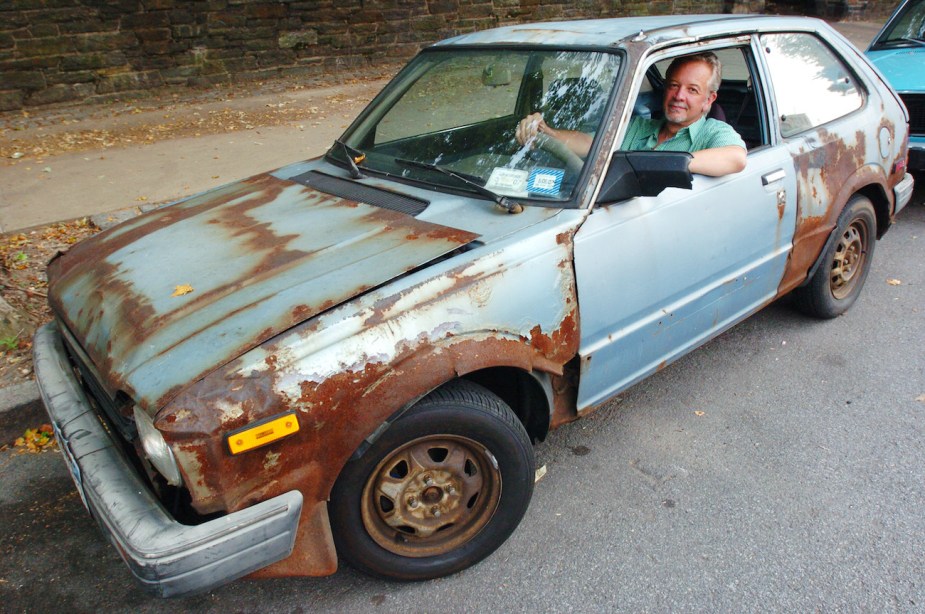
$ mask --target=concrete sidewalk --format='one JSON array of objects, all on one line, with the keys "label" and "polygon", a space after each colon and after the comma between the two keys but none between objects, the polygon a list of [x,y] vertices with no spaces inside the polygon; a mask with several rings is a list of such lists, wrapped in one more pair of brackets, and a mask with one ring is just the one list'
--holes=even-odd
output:
[{"label": "concrete sidewalk", "polygon": [[[192,103],[182,108],[183,113],[204,115],[236,107],[260,108],[272,104],[298,105],[303,108],[323,107],[324,120],[313,127],[308,121],[290,125],[261,127],[205,136],[163,140],[136,146],[95,150],[47,157],[0,161],[0,233],[12,232],[35,226],[117,210],[145,203],[167,202],[290,163],[322,154],[386,81],[376,80],[363,83],[309,90],[299,90],[253,96],[245,100]],[[92,117],[69,125],[70,130],[98,130],[99,119]],[[161,110],[149,110],[131,119],[155,125],[161,120]],[[16,132],[17,139],[29,139],[31,130],[37,139],[47,126]],[[343,102],[333,109],[327,100],[334,94]]]},{"label": "concrete sidewalk", "polygon": [[[11,232],[49,223],[122,210],[148,203],[166,202],[216,186],[321,154],[327,149],[365,105],[388,81],[382,79],[349,85],[258,94],[234,101],[191,102],[184,112],[205,114],[228,105],[240,108],[284,103],[308,107],[328,105],[321,113],[325,118],[319,125],[256,127],[252,129],[192,138],[173,139],[118,149],[104,149],[44,158],[40,163],[27,158],[0,161],[0,233]],[[39,423],[44,415],[34,382],[0,390],[0,445],[8,442],[8,434],[21,435],[23,430]],[[833,25],[858,47],[863,50],[881,26],[876,22],[841,22]],[[153,110],[141,113],[135,120],[156,122],[162,112]],[[91,117],[76,128],[94,129],[107,120]],[[336,93],[338,102],[333,108],[328,100]],[[17,134],[18,138],[29,137],[27,132]],[[37,135],[47,128],[33,130]]]}]

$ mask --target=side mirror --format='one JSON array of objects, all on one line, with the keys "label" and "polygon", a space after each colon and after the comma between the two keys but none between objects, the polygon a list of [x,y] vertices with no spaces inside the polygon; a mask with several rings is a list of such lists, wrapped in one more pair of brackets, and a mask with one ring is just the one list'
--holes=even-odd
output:
[{"label": "side mirror", "polygon": [[610,164],[602,182],[602,186],[597,200],[598,204],[608,204],[639,196],[656,196],[669,187],[692,189],[692,175],[688,167],[693,156],[685,152],[647,151],[618,151],[613,154]]}]

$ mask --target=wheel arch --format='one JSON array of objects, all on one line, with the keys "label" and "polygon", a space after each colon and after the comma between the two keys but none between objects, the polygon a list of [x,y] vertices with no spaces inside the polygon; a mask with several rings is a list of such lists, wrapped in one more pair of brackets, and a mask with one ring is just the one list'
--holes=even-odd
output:
[{"label": "wheel arch", "polygon": [[392,424],[370,448],[368,454],[351,460],[344,468],[329,498],[331,532],[339,556],[361,571],[392,580],[422,580],[444,576],[467,568],[494,552],[516,528],[528,506],[533,491],[535,459],[530,439],[513,412],[495,394],[465,378],[454,378],[449,385],[439,387]]},{"label": "wheel arch", "polygon": [[876,239],[882,238],[884,231],[882,224],[883,218],[889,225],[889,205],[881,185],[873,183],[861,187],[849,194],[840,208],[836,217],[836,223],[828,233],[827,238],[813,264],[806,276],[794,289],[804,288],[811,282],[819,267],[823,265],[828,251],[831,245],[838,238],[838,231],[837,220],[851,203],[854,198],[859,195],[868,199],[872,203],[875,213],[876,231]]},{"label": "wheel arch", "polygon": [[[876,239],[881,238],[891,224],[890,211],[892,207],[892,200],[886,189],[887,178],[882,168],[874,164],[866,164],[855,171],[849,176],[829,200],[829,205],[823,215],[798,218],[793,240],[793,245],[786,269],[778,288],[778,297],[808,283],[814,272],[820,265],[828,246],[834,238],[837,221],[854,196],[858,194],[865,196],[873,203],[877,226]],[[805,206],[799,205],[798,211]]]},{"label": "wheel arch", "polygon": [[842,185],[835,196],[833,201],[837,206],[832,209],[826,220],[834,226],[843,211],[851,201],[854,196],[860,194],[870,199],[875,209],[877,225],[877,238],[879,239],[890,225],[890,213],[892,205],[892,199],[887,188],[887,175],[881,166],[869,163],[857,169]]},{"label": "wheel arch", "polygon": [[553,402],[553,390],[550,376],[544,372],[527,370],[512,366],[493,366],[463,374],[449,379],[424,391],[407,402],[385,420],[365,438],[351,456],[351,460],[361,457],[378,438],[396,421],[422,399],[433,392],[456,381],[464,380],[475,383],[496,395],[511,408],[524,427],[533,442],[543,441],[549,431]]},{"label": "wheel arch", "polygon": [[890,214],[891,204],[884,188],[880,183],[871,183],[857,189],[845,202],[845,207],[856,194],[863,195],[869,199],[873,205],[876,216],[876,238],[879,239],[884,235],[891,224],[891,218]]},{"label": "wheel arch", "polygon": [[553,406],[553,389],[551,379],[547,373],[536,371],[527,371],[513,367],[492,367],[466,374],[463,378],[478,384],[495,394],[509,406],[524,426],[532,442],[543,441],[548,433]]}]

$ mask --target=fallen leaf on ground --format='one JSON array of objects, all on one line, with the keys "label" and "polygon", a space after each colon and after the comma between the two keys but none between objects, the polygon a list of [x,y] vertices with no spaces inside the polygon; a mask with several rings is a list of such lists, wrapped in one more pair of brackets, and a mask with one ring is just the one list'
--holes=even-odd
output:
[{"label": "fallen leaf on ground", "polygon": [[894,286],[898,286],[902,284],[901,280],[897,279],[889,278],[891,279],[887,279],[887,284]]},{"label": "fallen leaf on ground", "polygon": [[21,452],[36,453],[41,452],[47,449],[52,449],[56,446],[56,442],[53,429],[50,424],[44,424],[35,429],[27,429],[23,437],[17,438],[14,444],[16,448],[21,448]]},{"label": "fallen leaf on ground", "polygon": [[706,412],[697,410],[698,411],[694,411],[695,415],[699,417],[704,416]]},{"label": "fallen leaf on ground", "polygon": [[177,285],[172,295],[174,297],[182,296],[193,292],[194,290],[192,286],[188,285]]}]

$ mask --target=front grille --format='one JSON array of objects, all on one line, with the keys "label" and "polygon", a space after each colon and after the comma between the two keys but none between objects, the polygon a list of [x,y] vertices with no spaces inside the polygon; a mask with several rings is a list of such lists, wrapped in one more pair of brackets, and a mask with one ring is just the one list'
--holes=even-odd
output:
[{"label": "front grille", "polygon": [[919,135],[925,134],[925,94],[900,94],[900,98],[902,99],[908,110],[910,118],[910,127],[911,133]]},{"label": "front grille", "polygon": [[75,366],[84,390],[88,398],[114,428],[125,441],[132,441],[136,438],[137,433],[132,415],[133,403],[131,399],[122,393],[117,394],[115,398],[111,398],[99,380],[94,369],[88,364],[88,360],[83,352],[78,349],[76,342],[62,322],[58,322],[60,329],[65,331],[63,335],[64,345],[71,362]]},{"label": "front grille", "polygon": [[334,196],[395,211],[416,217],[430,205],[428,201],[411,197],[375,187],[336,177],[315,171],[309,171],[300,175],[292,177],[290,180]]},{"label": "front grille", "polygon": [[170,486],[145,457],[137,433],[133,416],[134,401],[126,394],[119,391],[113,399],[100,382],[95,370],[89,363],[89,359],[60,319],[59,328],[62,332],[65,349],[85,394],[101,422],[109,432],[122,438],[121,452],[134,469],[137,475],[159,501],[167,512],[179,523],[194,526],[221,516],[223,512],[200,515],[192,505],[191,494],[185,485],[180,487]]}]

